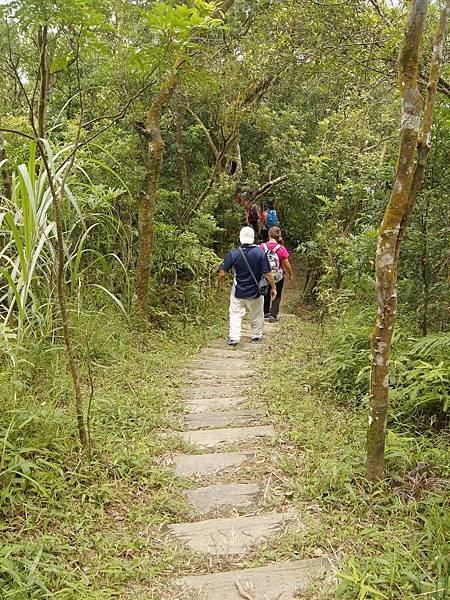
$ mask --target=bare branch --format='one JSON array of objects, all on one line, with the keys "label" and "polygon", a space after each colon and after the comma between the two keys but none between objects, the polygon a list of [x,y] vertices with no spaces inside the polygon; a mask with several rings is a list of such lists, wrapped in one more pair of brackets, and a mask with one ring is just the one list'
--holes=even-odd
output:
[{"label": "bare branch", "polygon": [[254,201],[261,196],[269,191],[278,184],[288,179],[288,175],[282,175],[275,179],[269,181],[264,184],[258,189],[252,192],[250,198],[251,201]]}]

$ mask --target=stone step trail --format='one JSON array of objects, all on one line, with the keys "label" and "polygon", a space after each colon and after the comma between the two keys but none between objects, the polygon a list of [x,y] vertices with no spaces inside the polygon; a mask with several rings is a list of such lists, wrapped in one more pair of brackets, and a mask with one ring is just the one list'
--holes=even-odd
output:
[{"label": "stone step trail", "polygon": [[[235,479],[244,467],[247,474],[255,458],[255,445],[276,437],[273,425],[260,424],[268,416],[264,407],[248,407],[247,388],[258,377],[258,354],[264,344],[242,343],[231,349],[221,340],[203,349],[185,370],[192,384],[184,389],[186,413],[183,417],[181,437],[187,442],[210,452],[197,454],[183,454],[175,456],[173,460],[175,475],[193,480],[202,479],[199,487],[184,491],[194,520],[166,526],[166,535],[174,542],[209,557],[232,556],[235,565],[257,548],[271,543],[286,531],[302,531],[305,527],[299,515],[291,510],[280,512],[264,512],[263,503],[270,487],[270,481],[228,481],[230,475]],[[328,559],[316,559],[281,562],[251,569],[239,569],[205,575],[191,575],[178,578],[173,584],[170,597],[188,600],[293,600],[298,592],[307,590],[313,580],[323,577],[331,569]],[[222,452],[223,445],[237,445],[245,447],[241,452]],[[265,336],[270,337],[280,324],[265,325]],[[227,473],[227,482],[222,484],[213,479]],[[249,327],[243,329],[243,336],[250,336]]]},{"label": "stone step trail", "polygon": [[208,454],[179,455],[174,458],[174,468],[175,474],[181,477],[204,476],[210,476],[222,473],[231,469],[235,470],[246,463],[254,457],[254,453],[248,452],[234,452],[218,453]]},{"label": "stone step trail", "polygon": [[211,427],[220,428],[227,426],[233,426],[253,424],[259,421],[267,412],[263,409],[242,409],[238,410],[218,411],[207,411],[188,414],[184,418],[184,428],[188,430],[193,430]]},{"label": "stone step trail", "polygon": [[185,406],[191,414],[218,412],[222,412],[239,408],[248,403],[248,399],[243,396],[224,396],[226,397],[214,398],[201,398],[197,397],[188,399],[185,402]]},{"label": "stone step trail", "polygon": [[199,399],[203,398],[206,399],[215,398],[234,397],[237,395],[243,395],[244,389],[244,385],[239,385],[239,382],[222,384],[213,384],[209,381],[207,385],[200,385],[197,383],[188,388],[184,388],[185,399],[188,400]]},{"label": "stone step trail", "polygon": [[271,438],[275,437],[275,431],[272,425],[266,426],[240,427],[235,427],[215,429],[204,429],[192,431],[187,431],[180,434],[183,440],[189,443],[197,445],[201,448],[213,448],[223,444],[234,444],[259,438]]},{"label": "stone step trail", "polygon": [[185,494],[189,503],[193,508],[196,514],[205,515],[215,512],[219,509],[232,509],[235,511],[242,511],[243,509],[254,508],[263,494],[264,490],[262,486],[258,484],[246,483],[242,484],[236,483],[228,484],[217,484],[186,491]]},{"label": "stone step trail", "polygon": [[185,594],[196,591],[197,597],[211,600],[289,600],[294,598],[299,592],[306,591],[313,581],[324,577],[330,572],[330,564],[328,560],[318,558],[299,561],[287,561],[265,567],[218,573],[209,575],[189,576],[180,578],[177,584],[184,598],[189,598]]},{"label": "stone step trail", "polygon": [[229,518],[219,518],[179,524],[168,525],[167,529],[171,536],[193,550],[213,556],[224,555],[242,555],[257,546],[278,535],[289,528],[296,520],[295,513],[270,513],[260,515]]}]

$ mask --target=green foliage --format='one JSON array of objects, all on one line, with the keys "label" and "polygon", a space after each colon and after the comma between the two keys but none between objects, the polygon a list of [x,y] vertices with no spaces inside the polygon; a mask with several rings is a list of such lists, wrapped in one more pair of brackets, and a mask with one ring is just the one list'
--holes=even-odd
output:
[{"label": "green foliage", "polygon": [[[202,321],[202,327],[182,327],[175,322],[170,330],[143,333],[131,330],[129,325],[112,307],[99,312],[73,314],[72,328],[83,387],[90,388],[90,371],[94,390],[90,426],[95,446],[94,459],[89,464],[79,450],[71,403],[71,385],[62,348],[56,346],[43,352],[31,345],[27,353],[29,371],[19,371],[21,381],[0,382],[0,398],[3,409],[0,416],[0,510],[1,517],[0,584],[3,598],[64,598],[70,599],[112,598],[130,582],[149,584],[158,573],[172,569],[173,559],[170,548],[161,550],[158,540],[158,527],[186,515],[179,484],[170,472],[161,466],[161,456],[178,448],[178,440],[161,437],[157,431],[174,427],[173,413],[178,407],[178,370],[202,342],[203,329],[213,323]],[[94,575],[102,571],[101,581]],[[6,371],[1,368],[2,377],[6,379]],[[80,579],[80,567],[86,575]],[[145,538],[138,533],[146,530]]]},{"label": "green foliage", "polygon": [[449,590],[449,519],[447,503],[450,456],[445,432],[420,434],[415,427],[415,416],[405,425],[405,415],[388,434],[386,452],[388,478],[381,484],[371,486],[363,476],[364,444],[367,415],[366,407],[350,402],[347,390],[334,388],[331,395],[323,389],[323,361],[333,349],[333,337],[321,336],[319,326],[312,321],[292,321],[283,324],[283,333],[273,341],[270,359],[270,375],[255,392],[265,398],[273,412],[279,415],[288,426],[284,433],[290,452],[283,469],[288,477],[289,490],[294,490],[294,497],[299,514],[313,514],[318,521],[317,526],[301,532],[292,542],[292,550],[304,557],[330,555],[331,547],[337,555],[337,575],[340,581],[337,589],[309,591],[303,596],[309,600],[329,598],[368,599],[380,598],[410,600],[424,596],[445,600]]},{"label": "green foliage", "polygon": [[449,408],[450,398],[450,336],[446,334],[436,334],[425,337],[414,343],[399,360],[400,366],[392,395],[392,399],[395,418],[400,422],[419,422],[426,427],[437,425],[442,426],[448,418],[447,412]]},{"label": "green foliage", "polygon": [[[151,296],[152,314],[160,320],[179,315],[185,320],[189,320],[192,316],[198,320],[200,314],[204,312],[213,289],[213,285],[220,260],[214,252],[203,245],[193,231],[180,232],[175,226],[160,223],[156,223],[155,254],[153,265],[154,276],[153,283],[154,287]],[[201,226],[201,222],[197,221],[193,226]]]},{"label": "green foliage", "polygon": [[[390,379],[391,417],[398,426],[410,426],[413,430],[419,423],[426,428],[436,426],[443,427],[446,421],[450,398],[449,371],[450,359],[448,334],[434,334],[416,341],[407,335],[406,324],[403,320],[394,335],[390,363]],[[352,404],[366,402],[368,393],[371,355],[370,350],[370,335],[373,327],[374,315],[350,297],[350,302],[339,316],[333,316],[326,329],[325,340],[328,352],[324,355],[320,375],[320,384],[330,392]],[[333,306],[336,313],[343,300],[343,293]]]}]

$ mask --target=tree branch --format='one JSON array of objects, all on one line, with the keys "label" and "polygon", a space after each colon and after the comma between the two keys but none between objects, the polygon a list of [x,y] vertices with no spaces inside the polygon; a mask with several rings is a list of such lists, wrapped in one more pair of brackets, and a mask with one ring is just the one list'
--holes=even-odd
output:
[{"label": "tree branch", "polygon": [[186,109],[191,115],[194,119],[201,127],[204,132],[209,145],[213,153],[216,162],[219,154],[219,151],[212,138],[208,129],[207,128],[195,112],[187,105]]}]

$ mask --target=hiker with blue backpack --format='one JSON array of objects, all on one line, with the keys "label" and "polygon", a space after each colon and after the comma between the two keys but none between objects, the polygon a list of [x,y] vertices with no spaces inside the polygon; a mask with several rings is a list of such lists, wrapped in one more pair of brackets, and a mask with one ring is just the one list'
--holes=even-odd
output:
[{"label": "hiker with blue backpack", "polygon": [[269,231],[271,227],[279,226],[279,222],[277,212],[274,206],[274,201],[268,200],[265,205],[265,209],[261,216],[262,227],[261,232],[261,238],[264,243],[268,242],[269,236]]},{"label": "hiker with blue backpack", "polygon": [[259,245],[264,251],[269,263],[276,287],[276,297],[273,298],[269,295],[264,297],[264,318],[273,323],[278,320],[278,316],[284,282],[285,273],[292,280],[293,275],[291,266],[289,260],[289,252],[283,244],[283,240],[281,234],[281,229],[277,226],[271,226],[268,231],[268,241]]}]

